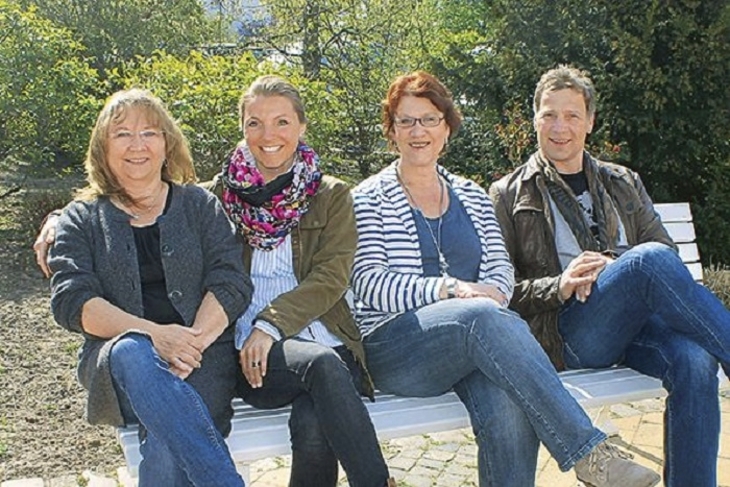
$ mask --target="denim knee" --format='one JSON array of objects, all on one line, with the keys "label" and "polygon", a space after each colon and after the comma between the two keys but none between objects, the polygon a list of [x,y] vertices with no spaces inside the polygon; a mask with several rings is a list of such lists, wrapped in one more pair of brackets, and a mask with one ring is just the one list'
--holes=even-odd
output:
[{"label": "denim knee", "polygon": [[468,326],[468,330],[470,334],[480,334],[486,332],[485,339],[489,339],[492,333],[503,333],[511,335],[516,339],[522,337],[529,339],[533,338],[528,325],[518,314],[507,308],[500,307],[490,299],[486,298],[472,298],[473,303],[478,310],[472,323],[461,323]]},{"label": "denim knee", "polygon": [[149,337],[140,333],[129,333],[116,341],[112,347],[109,356],[110,369],[114,378],[118,380],[122,378],[121,374],[139,372],[149,365],[154,356],[153,351],[153,345]]},{"label": "denim knee", "polygon": [[676,251],[667,245],[656,242],[648,242],[636,246],[625,253],[625,258],[633,258],[637,260],[639,264],[644,270],[651,271],[659,267],[664,268],[673,264],[685,268]]},{"label": "denim knee", "polygon": [[352,382],[351,376],[349,370],[344,362],[336,352],[332,349],[322,347],[322,351],[312,358],[309,366],[305,374],[304,380],[312,385],[313,381],[321,382],[330,386],[343,383],[343,381]]}]

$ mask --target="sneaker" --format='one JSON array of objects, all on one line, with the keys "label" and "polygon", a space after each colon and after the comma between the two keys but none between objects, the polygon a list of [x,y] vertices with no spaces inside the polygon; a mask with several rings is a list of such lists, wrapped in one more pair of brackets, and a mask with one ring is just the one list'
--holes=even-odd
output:
[{"label": "sneaker", "polygon": [[589,487],[653,487],[661,481],[661,477],[655,472],[632,461],[633,456],[604,441],[595,447],[589,454],[578,461],[575,465],[575,471],[579,480]]}]

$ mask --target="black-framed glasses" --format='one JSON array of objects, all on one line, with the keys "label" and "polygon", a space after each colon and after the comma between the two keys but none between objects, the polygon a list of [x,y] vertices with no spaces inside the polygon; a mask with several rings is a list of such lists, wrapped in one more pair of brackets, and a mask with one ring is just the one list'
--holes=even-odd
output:
[{"label": "black-framed glasses", "polygon": [[414,117],[394,117],[394,123],[396,127],[403,128],[409,128],[414,126],[417,122],[423,127],[435,127],[439,125],[444,118],[445,117],[433,114],[418,118]]}]

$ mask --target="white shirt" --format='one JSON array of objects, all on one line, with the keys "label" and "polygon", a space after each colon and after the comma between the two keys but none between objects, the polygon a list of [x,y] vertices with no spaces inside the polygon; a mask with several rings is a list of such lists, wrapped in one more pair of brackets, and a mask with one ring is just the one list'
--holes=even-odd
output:
[{"label": "white shirt", "polygon": [[[281,340],[282,336],[277,328],[264,320],[256,319],[257,315],[270,303],[280,295],[292,290],[299,284],[293,271],[293,261],[291,237],[289,234],[282,243],[270,251],[253,250],[250,274],[254,287],[254,291],[251,303],[245,312],[237,319],[235,340],[237,349],[241,349],[244,343],[254,328],[259,329],[270,335],[276,340]],[[321,321],[314,320],[296,336],[331,347],[342,345],[341,341],[327,329]]]}]

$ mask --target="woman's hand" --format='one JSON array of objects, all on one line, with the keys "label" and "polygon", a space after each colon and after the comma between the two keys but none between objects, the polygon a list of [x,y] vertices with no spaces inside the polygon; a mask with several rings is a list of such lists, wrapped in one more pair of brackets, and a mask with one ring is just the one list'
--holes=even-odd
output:
[{"label": "woman's hand", "polygon": [[507,306],[507,296],[499,290],[496,286],[489,284],[458,281],[456,292],[456,296],[459,298],[465,298],[486,297],[495,301],[502,306]]},{"label": "woman's hand", "polygon": [[158,353],[170,366],[170,370],[178,376],[183,379],[187,378],[193,370],[200,367],[202,358],[202,351],[197,337],[201,334],[200,330],[173,324],[168,325],[158,325],[149,331],[154,346]]},{"label": "woman's hand", "polygon": [[33,245],[33,249],[35,253],[37,265],[38,265],[47,279],[52,275],[47,263],[49,250],[55,241],[56,227],[59,215],[53,212],[47,216]]},{"label": "woman's hand", "polygon": [[263,378],[266,374],[267,370],[267,361],[269,352],[275,340],[268,334],[254,327],[239,354],[241,367],[243,374],[251,386],[256,389],[263,386]]}]

